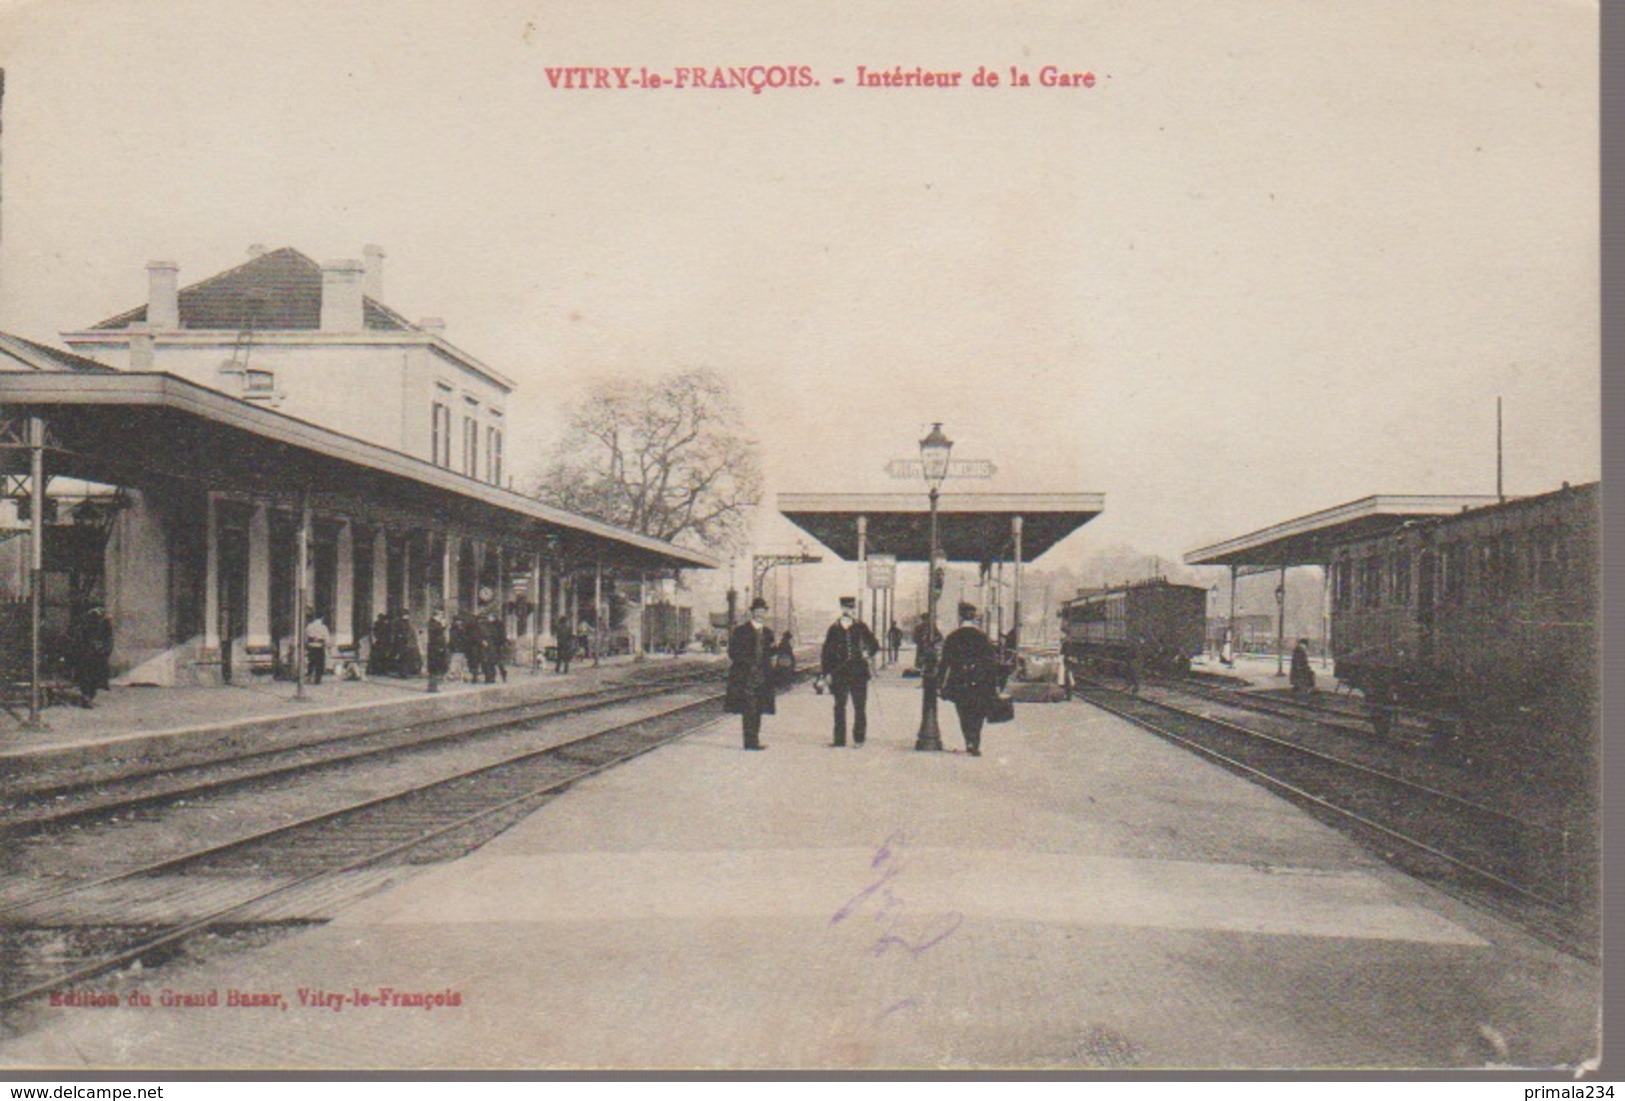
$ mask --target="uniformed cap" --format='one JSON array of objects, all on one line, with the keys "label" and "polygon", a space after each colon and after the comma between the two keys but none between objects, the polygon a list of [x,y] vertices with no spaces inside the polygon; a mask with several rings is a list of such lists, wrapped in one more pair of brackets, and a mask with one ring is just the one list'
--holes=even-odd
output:
[{"label": "uniformed cap", "polygon": [[958,615],[961,621],[975,619],[977,615],[977,610],[975,606],[969,603],[961,603],[958,606]]},{"label": "uniformed cap", "polygon": [[759,609],[764,610],[768,610],[768,603],[764,598],[758,597],[751,602],[750,609],[753,611]]},{"label": "uniformed cap", "polygon": [[840,607],[844,609],[854,609],[856,605],[856,598],[851,596],[844,596],[839,599]]}]

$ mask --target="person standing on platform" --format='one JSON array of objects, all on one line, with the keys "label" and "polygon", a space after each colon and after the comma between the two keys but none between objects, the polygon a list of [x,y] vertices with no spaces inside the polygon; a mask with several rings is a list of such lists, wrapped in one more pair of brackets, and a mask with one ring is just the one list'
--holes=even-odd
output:
[{"label": "person standing on platform", "polygon": [[791,632],[786,630],[777,646],[774,656],[774,666],[776,687],[781,690],[787,690],[793,686],[796,672],[796,661],[794,653],[794,640]]},{"label": "person standing on platform", "polygon": [[1220,663],[1227,667],[1234,667],[1234,653],[1231,629],[1227,626],[1224,630],[1220,650]]},{"label": "person standing on platform", "polygon": [[1146,656],[1146,641],[1143,636],[1136,636],[1130,646],[1127,664],[1128,690],[1135,695],[1139,695],[1141,684],[1142,669]]},{"label": "person standing on platform", "polygon": [[371,631],[367,667],[368,677],[377,677],[392,671],[391,642],[391,623],[385,614],[380,612],[375,619]]},{"label": "person standing on platform", "polygon": [[868,626],[855,618],[856,597],[841,597],[841,614],[827,632],[821,655],[821,671],[828,680],[833,696],[834,735],[831,747],[845,747],[847,734],[846,704],[850,696],[854,715],[852,729],[853,745],[858,748],[865,744],[867,723],[866,710],[867,688],[871,673],[869,661],[878,650],[878,643]]},{"label": "person standing on platform", "polygon": [[331,634],[322,617],[312,611],[305,633],[306,665],[307,678],[312,685],[320,685],[325,673],[327,652],[331,642]]},{"label": "person standing on platform", "polygon": [[406,611],[397,611],[393,632],[392,656],[394,660],[393,674],[400,677],[415,677],[421,673],[423,662],[416,632]]},{"label": "person standing on platform", "polygon": [[1308,639],[1299,639],[1291,656],[1290,675],[1290,686],[1294,692],[1313,692],[1315,688],[1315,675],[1311,667]]},{"label": "person standing on platform", "polygon": [[968,756],[980,757],[981,732],[991,705],[997,693],[998,666],[997,655],[991,642],[977,625],[977,610],[972,604],[962,603],[958,606],[960,626],[948,636],[943,644],[937,670],[938,695],[955,705]]},{"label": "person standing on platform", "polygon": [[499,607],[493,603],[487,609],[478,624],[482,645],[482,668],[486,684],[496,684],[499,674],[503,683],[507,682],[507,641],[503,617]]},{"label": "person standing on platform", "polygon": [[448,668],[446,679],[458,681],[471,679],[468,660],[470,624],[466,613],[458,612],[452,616],[448,630],[448,649],[449,653]]},{"label": "person standing on platform", "polygon": [[554,624],[555,644],[554,672],[560,674],[568,673],[574,649],[573,633],[568,617],[560,616]]},{"label": "person standing on platform", "polygon": [[450,645],[447,626],[442,612],[437,608],[431,615],[427,629],[426,663],[428,678],[428,692],[439,692],[441,680],[447,676],[450,668]]},{"label": "person standing on platform", "polygon": [[888,652],[888,659],[891,664],[896,664],[900,659],[900,650],[903,639],[903,632],[897,623],[893,620],[887,632]]},{"label": "person standing on platform", "polygon": [[735,629],[729,639],[730,664],[725,699],[725,712],[742,716],[743,746],[744,750],[761,750],[760,734],[762,715],[776,713],[773,679],[774,634],[766,624],[767,602],[758,596],[750,606],[750,621]]},{"label": "person standing on platform", "polygon": [[80,706],[87,709],[92,708],[94,698],[98,691],[108,689],[110,680],[109,660],[113,645],[112,625],[101,604],[89,605],[74,621],[70,629],[66,653],[69,676],[80,694]]}]

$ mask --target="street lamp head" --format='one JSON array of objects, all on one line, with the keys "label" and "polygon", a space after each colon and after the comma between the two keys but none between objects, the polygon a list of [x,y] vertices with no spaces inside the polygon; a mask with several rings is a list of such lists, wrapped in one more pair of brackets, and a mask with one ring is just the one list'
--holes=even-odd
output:
[{"label": "street lamp head", "polygon": [[928,435],[919,442],[924,477],[931,489],[940,489],[948,474],[950,456],[953,444],[942,432],[940,422],[936,422]]}]

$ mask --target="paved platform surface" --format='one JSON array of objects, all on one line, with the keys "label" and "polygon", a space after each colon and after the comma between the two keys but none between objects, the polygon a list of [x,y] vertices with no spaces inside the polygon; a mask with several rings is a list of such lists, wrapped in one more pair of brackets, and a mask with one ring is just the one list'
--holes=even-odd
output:
[{"label": "paved platform surface", "polygon": [[[913,752],[919,696],[914,682],[887,677],[873,689],[870,743],[862,749],[829,747],[829,698],[799,687],[764,725],[765,753],[744,753],[732,718],[576,787],[471,856],[430,870],[352,906],[337,920],[252,950],[93,985],[152,996],[152,1007],[37,1010],[0,1042],[0,1066],[214,1068],[1250,1068],[1556,1066],[1590,1057],[1597,1045],[1598,973],[1403,875],[1261,789],[1080,703],[1023,706],[1015,723],[988,729],[981,759],[964,756],[951,708],[944,713],[944,754]],[[219,994],[220,1007],[163,1008],[162,990]],[[274,1009],[226,1008],[230,990],[281,993]]]},{"label": "paved platform surface", "polygon": [[117,687],[98,696],[92,710],[73,705],[52,706],[42,710],[43,729],[26,727],[26,709],[9,708],[0,713],[0,771],[52,759],[71,760],[79,749],[133,754],[181,737],[235,729],[280,728],[353,720],[429,705],[445,713],[473,710],[528,698],[543,698],[587,690],[601,685],[676,669],[682,665],[719,664],[719,659],[701,655],[675,658],[658,657],[635,663],[625,657],[575,664],[568,674],[554,674],[549,665],[533,672],[528,666],[510,666],[507,680],[491,685],[465,681],[445,681],[437,694],[428,694],[426,678],[381,677],[354,681],[325,678],[321,685],[306,685],[304,699],[296,699],[294,683],[263,678],[237,685],[181,688]]}]

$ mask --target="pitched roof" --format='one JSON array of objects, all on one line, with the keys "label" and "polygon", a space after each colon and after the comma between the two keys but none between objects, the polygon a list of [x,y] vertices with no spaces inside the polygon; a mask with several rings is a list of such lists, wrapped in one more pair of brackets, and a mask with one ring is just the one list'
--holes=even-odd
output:
[{"label": "pitched roof", "polygon": [[43,371],[66,371],[100,373],[110,373],[114,369],[93,360],[8,333],[0,332],[0,369],[16,369],[15,363],[26,368]]},{"label": "pitched roof", "polygon": [[[323,273],[319,264],[295,249],[287,247],[271,251],[179,291],[180,327],[195,330],[318,330],[320,326]],[[371,298],[363,298],[364,327],[370,330],[412,331],[417,328],[393,310]],[[142,305],[91,326],[93,330],[122,329],[147,320],[147,306]]]}]

